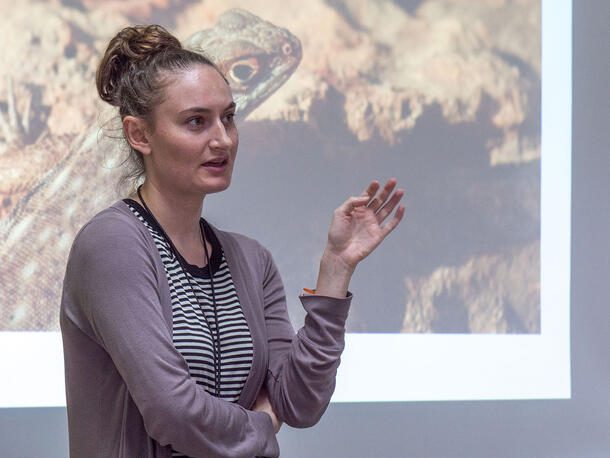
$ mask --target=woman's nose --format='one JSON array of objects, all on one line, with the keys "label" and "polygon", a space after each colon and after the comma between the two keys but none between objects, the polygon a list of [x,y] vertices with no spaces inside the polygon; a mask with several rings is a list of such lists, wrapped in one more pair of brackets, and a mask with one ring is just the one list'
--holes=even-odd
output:
[{"label": "woman's nose", "polygon": [[221,119],[217,119],[214,123],[212,134],[212,138],[210,142],[210,146],[214,147],[223,148],[227,148],[232,146],[233,142],[232,138],[227,130],[227,126],[223,123]]}]

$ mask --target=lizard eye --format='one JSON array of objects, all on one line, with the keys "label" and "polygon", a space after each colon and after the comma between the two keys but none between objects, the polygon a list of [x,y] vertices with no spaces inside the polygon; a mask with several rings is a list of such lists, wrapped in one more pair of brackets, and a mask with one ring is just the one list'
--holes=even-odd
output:
[{"label": "lizard eye", "polygon": [[237,82],[241,84],[246,83],[254,77],[258,71],[258,64],[252,59],[247,59],[235,62],[231,67],[229,73],[232,79]]},{"label": "lizard eye", "polygon": [[282,47],[282,52],[285,54],[283,55],[288,55],[292,54],[292,47],[289,43],[285,43]]}]

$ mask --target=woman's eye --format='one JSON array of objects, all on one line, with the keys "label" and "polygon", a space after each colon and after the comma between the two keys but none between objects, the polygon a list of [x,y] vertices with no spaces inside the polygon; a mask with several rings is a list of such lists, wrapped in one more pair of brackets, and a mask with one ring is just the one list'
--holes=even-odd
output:
[{"label": "woman's eye", "polygon": [[187,122],[189,126],[194,127],[198,127],[202,125],[202,120],[200,117],[196,117],[194,118],[190,118]]},{"label": "woman's eye", "polygon": [[225,122],[226,122],[230,123],[234,121],[234,117],[235,115],[234,113],[230,113],[226,115],[225,116]]}]

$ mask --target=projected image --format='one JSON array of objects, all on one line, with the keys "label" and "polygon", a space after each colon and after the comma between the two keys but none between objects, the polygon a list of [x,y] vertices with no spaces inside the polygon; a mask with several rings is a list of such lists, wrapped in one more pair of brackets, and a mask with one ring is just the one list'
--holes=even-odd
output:
[{"label": "projected image", "polygon": [[4,63],[0,83],[0,281],[3,285],[0,331],[57,331],[61,288],[68,251],[78,229],[97,212],[125,196],[126,189],[118,189],[124,152],[114,116],[95,95],[95,70],[108,39],[125,24],[158,22],[177,35],[188,48],[201,49],[221,63],[233,87],[240,118],[240,145],[231,188],[204,200],[204,217],[220,228],[253,236],[271,251],[283,277],[291,317],[299,327],[304,313],[297,296],[315,280],[333,209],[349,195],[359,195],[370,181],[395,177],[405,192],[406,220],[372,256],[359,265],[350,288],[354,294],[347,331],[357,333],[540,333],[540,1],[430,0],[315,0],[309,1],[155,0],[127,2],[92,0],[53,2],[28,0],[0,7]]}]

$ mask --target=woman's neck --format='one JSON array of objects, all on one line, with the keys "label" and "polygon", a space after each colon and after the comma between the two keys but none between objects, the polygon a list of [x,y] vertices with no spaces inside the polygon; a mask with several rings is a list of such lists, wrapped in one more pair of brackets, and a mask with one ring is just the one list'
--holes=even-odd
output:
[{"label": "woman's neck", "polygon": [[[170,192],[166,190],[161,191],[152,183],[145,181],[140,190],[143,199],[148,207],[167,234],[177,246],[188,246],[194,243],[201,243],[201,235],[199,223],[203,205],[203,200],[204,196],[193,195],[187,196]],[[131,197],[139,201],[137,194]]]}]

